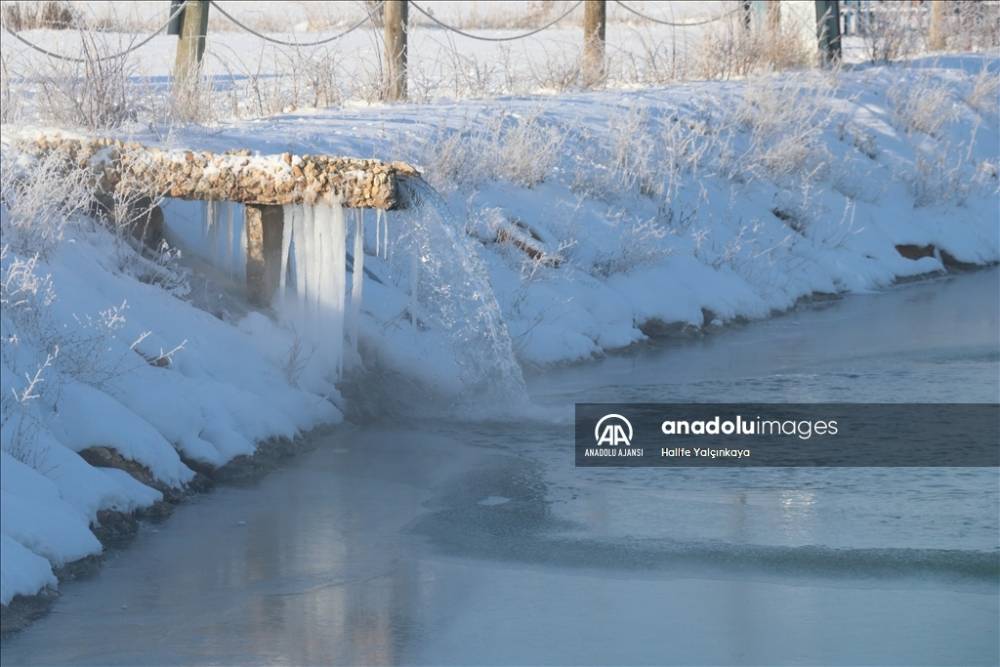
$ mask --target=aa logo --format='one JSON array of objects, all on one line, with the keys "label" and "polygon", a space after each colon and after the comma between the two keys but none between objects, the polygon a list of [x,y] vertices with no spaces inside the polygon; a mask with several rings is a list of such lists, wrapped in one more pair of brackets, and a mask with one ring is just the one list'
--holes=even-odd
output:
[{"label": "aa logo", "polygon": [[601,418],[596,425],[594,435],[598,446],[605,445],[615,447],[629,447],[633,436],[633,429],[631,423],[624,416],[617,414],[608,414]]}]

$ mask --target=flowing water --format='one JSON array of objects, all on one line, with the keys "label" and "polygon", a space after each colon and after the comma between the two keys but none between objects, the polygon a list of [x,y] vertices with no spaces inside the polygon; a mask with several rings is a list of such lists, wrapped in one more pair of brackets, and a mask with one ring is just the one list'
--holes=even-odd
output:
[{"label": "flowing water", "polygon": [[992,269],[802,308],[791,314],[697,339],[669,341],[527,379],[534,407],[531,418],[463,422],[432,417],[347,426],[315,438],[315,448],[250,485],[222,487],[184,503],[165,524],[145,525],[129,549],[111,553],[93,578],[67,584],[50,614],[3,643],[3,664],[632,664],[997,664],[1000,621],[998,483],[997,469],[576,469],[573,465],[571,407],[575,401],[1000,401],[1000,271]]}]

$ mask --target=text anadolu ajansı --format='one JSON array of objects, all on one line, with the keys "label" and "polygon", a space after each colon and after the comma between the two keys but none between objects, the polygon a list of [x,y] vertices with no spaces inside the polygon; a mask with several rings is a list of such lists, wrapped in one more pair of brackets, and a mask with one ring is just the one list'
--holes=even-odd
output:
[{"label": "text anadolu ajans\u0131", "polygon": [[958,466],[960,467],[1000,466],[1000,405],[992,404],[576,404],[576,466],[602,466],[717,467],[721,466],[896,467]]}]

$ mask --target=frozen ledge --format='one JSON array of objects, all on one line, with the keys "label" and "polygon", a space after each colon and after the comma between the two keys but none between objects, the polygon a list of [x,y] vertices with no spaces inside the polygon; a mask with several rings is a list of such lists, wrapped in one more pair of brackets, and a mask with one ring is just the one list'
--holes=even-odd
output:
[{"label": "frozen ledge", "polygon": [[321,155],[255,155],[247,150],[220,153],[179,149],[165,149],[109,138],[98,138],[51,132],[22,132],[4,140],[21,150],[39,157],[61,154],[78,165],[93,168],[98,188],[107,192],[121,190],[155,199],[164,196],[193,200],[231,201],[259,205],[313,204],[324,201],[352,208],[401,209],[407,206],[399,184],[405,177],[419,177],[419,172],[407,163]]}]

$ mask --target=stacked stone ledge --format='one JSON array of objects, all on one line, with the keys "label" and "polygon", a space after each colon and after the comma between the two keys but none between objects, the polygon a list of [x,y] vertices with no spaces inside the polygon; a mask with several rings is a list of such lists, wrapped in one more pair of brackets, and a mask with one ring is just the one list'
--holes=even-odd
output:
[{"label": "stacked stone ledge", "polygon": [[255,205],[311,204],[322,201],[339,201],[342,206],[353,208],[376,208],[388,210],[405,207],[400,188],[400,179],[419,176],[419,172],[408,164],[367,159],[284,153],[280,155],[256,156],[245,150],[224,153],[184,150],[168,150],[107,138],[84,138],[59,135],[37,135],[19,142],[22,149],[39,156],[59,151],[78,166],[92,168],[98,189],[108,193],[123,189],[155,200],[162,196],[199,200],[232,201]]}]

